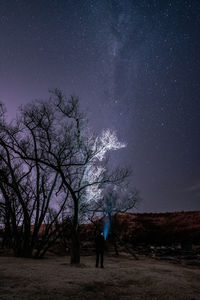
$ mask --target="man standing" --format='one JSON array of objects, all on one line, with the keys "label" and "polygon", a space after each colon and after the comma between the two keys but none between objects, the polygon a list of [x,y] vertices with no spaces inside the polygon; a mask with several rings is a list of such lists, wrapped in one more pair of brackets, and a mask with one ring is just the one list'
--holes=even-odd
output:
[{"label": "man standing", "polygon": [[104,268],[103,264],[104,260],[104,241],[103,232],[98,232],[95,239],[96,251],[96,267],[98,267],[99,263],[99,258],[100,256],[101,264],[101,268]]}]

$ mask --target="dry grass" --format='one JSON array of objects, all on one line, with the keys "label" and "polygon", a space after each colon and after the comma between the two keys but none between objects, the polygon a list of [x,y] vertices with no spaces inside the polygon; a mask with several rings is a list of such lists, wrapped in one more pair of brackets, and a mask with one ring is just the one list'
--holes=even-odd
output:
[{"label": "dry grass", "polygon": [[128,256],[124,255],[118,258],[109,256],[105,256],[105,269],[98,269],[94,268],[95,260],[94,256],[83,257],[80,266],[76,267],[69,266],[69,257],[51,257],[41,260],[36,260],[8,257],[0,257],[0,300],[16,299],[25,300],[39,300],[85,299],[89,300],[108,299],[114,300],[119,299],[163,299],[178,299],[183,300],[200,299],[200,268],[184,266],[167,262],[143,258],[138,261],[136,261]]}]

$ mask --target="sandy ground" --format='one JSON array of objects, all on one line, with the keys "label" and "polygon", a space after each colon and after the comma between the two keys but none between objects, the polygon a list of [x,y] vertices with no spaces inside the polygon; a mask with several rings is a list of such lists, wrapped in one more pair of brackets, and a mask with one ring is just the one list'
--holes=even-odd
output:
[{"label": "sandy ground", "polygon": [[53,300],[62,299],[96,299],[94,300],[103,299],[157,299],[161,300],[165,299],[196,300],[200,300],[200,268],[176,264],[169,262],[143,258],[137,261],[128,256],[123,255],[119,257],[105,256],[105,268],[103,269],[94,267],[96,257],[92,256],[82,257],[80,266],[76,267],[69,266],[69,257],[51,257],[41,260],[26,259],[10,257],[0,257],[0,299],[3,300],[15,299],[26,300],[49,299]]}]

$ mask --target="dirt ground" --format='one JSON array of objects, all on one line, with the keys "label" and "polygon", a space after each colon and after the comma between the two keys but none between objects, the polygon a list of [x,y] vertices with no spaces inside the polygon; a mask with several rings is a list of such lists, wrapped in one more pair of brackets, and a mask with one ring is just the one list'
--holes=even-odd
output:
[{"label": "dirt ground", "polygon": [[0,257],[0,300],[16,299],[25,300],[39,300],[85,299],[89,300],[108,299],[114,300],[119,299],[135,299],[157,299],[162,300],[169,299],[192,300],[190,299],[200,300],[200,268],[193,266],[186,266],[169,262],[145,258],[141,257],[138,261],[124,254],[119,257],[109,256],[105,256],[105,269],[95,268],[95,256],[89,256],[82,257],[80,266],[76,267],[69,266],[69,257],[49,257],[42,260],[38,260],[8,257]]}]

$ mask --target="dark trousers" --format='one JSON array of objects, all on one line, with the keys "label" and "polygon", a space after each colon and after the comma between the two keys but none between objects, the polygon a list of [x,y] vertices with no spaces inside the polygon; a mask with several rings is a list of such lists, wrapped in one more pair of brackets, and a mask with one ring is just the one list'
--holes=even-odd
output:
[{"label": "dark trousers", "polygon": [[98,267],[99,263],[99,258],[100,256],[101,267],[103,268],[104,255],[104,251],[96,251],[96,267]]}]

